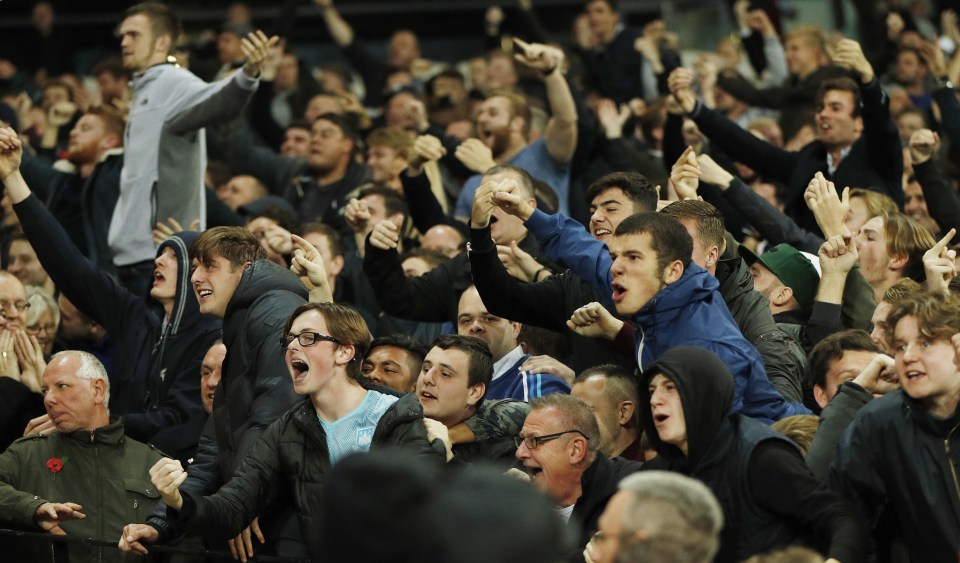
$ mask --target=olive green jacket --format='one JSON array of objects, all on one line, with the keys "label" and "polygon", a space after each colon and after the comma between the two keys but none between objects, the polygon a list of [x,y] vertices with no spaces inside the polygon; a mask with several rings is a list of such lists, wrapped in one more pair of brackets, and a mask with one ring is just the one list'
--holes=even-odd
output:
[{"label": "olive green jacket", "polygon": [[[144,522],[160,495],[150,480],[149,469],[163,456],[158,450],[125,436],[122,424],[114,419],[110,424],[92,431],[82,430],[66,434],[37,435],[19,439],[0,455],[0,525],[39,531],[33,519],[36,509],[45,502],[73,502],[81,505],[86,518],[64,521],[60,527],[70,536],[117,542],[125,525]],[[71,543],[69,548],[71,561],[124,561],[120,550]]]}]

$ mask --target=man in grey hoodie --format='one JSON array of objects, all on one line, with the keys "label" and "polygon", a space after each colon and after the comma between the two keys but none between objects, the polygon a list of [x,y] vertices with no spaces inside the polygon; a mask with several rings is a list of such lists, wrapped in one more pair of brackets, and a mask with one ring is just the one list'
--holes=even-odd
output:
[{"label": "man in grey hoodie", "polygon": [[157,221],[172,217],[185,226],[199,219],[201,231],[205,228],[204,174],[206,166],[204,127],[239,115],[257,87],[261,65],[269,49],[278,39],[268,38],[261,32],[252,33],[242,42],[246,61],[242,70],[216,83],[205,83],[187,70],[169,62],[169,54],[181,30],[180,22],[166,5],[149,2],[131,6],[125,13],[119,27],[124,68],[133,72],[133,94],[125,135],[126,157],[120,180],[120,195],[111,222],[108,237],[121,282],[136,294],[145,294],[149,284],[155,250],[152,238],[152,228]]}]

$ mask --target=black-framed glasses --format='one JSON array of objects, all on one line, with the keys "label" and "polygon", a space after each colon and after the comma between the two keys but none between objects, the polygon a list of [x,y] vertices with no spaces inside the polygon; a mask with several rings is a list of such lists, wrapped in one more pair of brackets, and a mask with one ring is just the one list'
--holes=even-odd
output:
[{"label": "black-framed glasses", "polygon": [[570,433],[577,433],[589,441],[589,437],[581,431],[576,429],[572,429],[556,433],[540,436],[516,436],[514,439],[517,448],[522,444],[526,446],[528,450],[535,450],[543,443],[556,439],[565,434]]},{"label": "black-framed glasses", "polygon": [[296,335],[285,335],[281,340],[282,347],[285,349],[296,339],[300,345],[306,347],[314,345],[318,341],[326,341],[334,343],[338,345],[343,344],[338,340],[331,336],[313,332],[303,332]]}]

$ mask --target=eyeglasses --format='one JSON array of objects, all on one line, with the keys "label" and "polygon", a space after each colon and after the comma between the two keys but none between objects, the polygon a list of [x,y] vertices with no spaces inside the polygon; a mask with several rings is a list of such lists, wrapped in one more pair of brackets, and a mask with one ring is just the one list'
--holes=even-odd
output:
[{"label": "eyeglasses", "polygon": [[58,328],[56,324],[48,324],[42,325],[39,324],[35,325],[26,327],[26,332],[36,335],[42,332],[48,334],[52,334],[56,332]]},{"label": "eyeglasses", "polygon": [[334,337],[314,332],[305,332],[295,335],[285,335],[281,340],[281,346],[285,349],[295,340],[297,340],[301,346],[307,347],[313,345],[318,341],[328,341],[340,345],[342,343]]},{"label": "eyeglasses", "polygon": [[573,429],[551,434],[540,436],[516,436],[514,439],[517,448],[522,444],[526,446],[528,450],[535,450],[543,443],[556,439],[565,434],[570,433],[577,433],[589,441],[589,437],[580,430]]},{"label": "eyeglasses", "polygon": [[26,301],[19,301],[13,302],[6,300],[0,300],[0,315],[4,316],[13,309],[17,313],[22,313],[30,308],[30,303]]}]

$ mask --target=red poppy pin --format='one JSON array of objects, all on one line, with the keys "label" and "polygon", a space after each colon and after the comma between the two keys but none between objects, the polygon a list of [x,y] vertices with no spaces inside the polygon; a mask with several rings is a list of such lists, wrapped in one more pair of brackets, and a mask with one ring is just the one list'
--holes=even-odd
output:
[{"label": "red poppy pin", "polygon": [[49,459],[46,463],[46,467],[53,473],[55,478],[57,473],[58,473],[63,469],[64,465],[65,457],[64,460],[54,457]]}]

